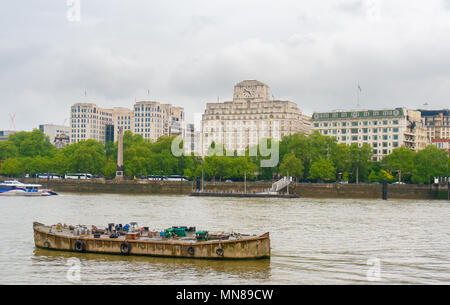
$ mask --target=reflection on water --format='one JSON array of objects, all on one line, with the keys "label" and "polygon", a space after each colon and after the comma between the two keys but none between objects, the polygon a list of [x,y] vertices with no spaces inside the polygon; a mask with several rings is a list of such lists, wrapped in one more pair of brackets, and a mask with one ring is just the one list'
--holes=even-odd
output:
[{"label": "reflection on water", "polygon": [[[224,261],[177,258],[149,257],[94,254],[89,253],[83,254],[35,248],[34,252],[33,263],[37,265],[44,264],[51,262],[58,264],[65,264],[69,258],[77,258],[81,261],[82,273],[84,268],[91,270],[97,267],[117,269],[128,268],[135,265],[135,271],[145,273],[148,271],[169,272],[167,271],[177,272],[182,271],[194,277],[205,274],[224,274],[235,277],[245,279],[258,279],[263,280],[269,278],[270,270],[270,259],[249,260],[244,262],[228,260]],[[135,275],[133,274],[128,280],[135,280]],[[159,279],[155,279],[155,285]],[[148,279],[145,283],[152,279]]]},{"label": "reflection on water", "polygon": [[[354,283],[450,283],[450,226],[448,221],[450,206],[447,201],[308,199],[219,198],[176,196],[117,195],[109,194],[66,194],[58,196],[37,198],[0,198],[0,284],[69,284],[67,276],[72,258],[79,259],[80,266],[81,284],[115,284],[122,283],[145,284],[331,284]],[[40,249],[34,247],[32,229],[33,220],[48,224],[59,223],[105,225],[110,222],[125,224],[136,220],[140,225],[159,230],[175,225],[185,225],[213,231],[230,231],[259,234],[269,231],[271,235],[272,258],[263,260],[225,261],[90,254],[81,254]],[[368,277],[377,265],[379,269],[379,277],[375,279]]]}]

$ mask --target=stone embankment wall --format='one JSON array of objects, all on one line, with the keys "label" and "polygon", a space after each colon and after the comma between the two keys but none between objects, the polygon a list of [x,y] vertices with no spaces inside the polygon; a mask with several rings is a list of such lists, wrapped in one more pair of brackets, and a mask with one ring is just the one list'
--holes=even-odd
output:
[{"label": "stone embankment wall", "polygon": [[[147,194],[160,194],[185,195],[189,194],[195,189],[195,182],[159,181],[151,181],[141,180],[120,182],[101,179],[94,179],[92,180],[50,180],[49,187],[58,192],[75,192],[108,193]],[[367,198],[382,199],[382,184],[346,184],[324,183],[298,183],[290,185],[290,194],[296,194],[300,197],[319,198]],[[388,185],[388,199],[448,199],[448,192],[447,185],[438,186],[434,185],[414,185],[406,184],[404,185]],[[205,181],[204,190],[211,192],[244,192],[244,182],[231,182],[233,183],[219,182],[213,183]],[[258,192],[263,191],[271,187],[271,182],[247,182],[247,191],[252,192]],[[38,183],[46,187],[47,183],[47,179],[21,179],[22,182],[29,183]]]}]

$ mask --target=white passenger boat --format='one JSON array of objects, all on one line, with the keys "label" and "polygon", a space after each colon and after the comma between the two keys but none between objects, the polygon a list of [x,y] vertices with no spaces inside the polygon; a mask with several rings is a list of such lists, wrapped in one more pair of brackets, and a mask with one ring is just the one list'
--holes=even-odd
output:
[{"label": "white passenger boat", "polygon": [[56,195],[58,194],[48,189],[42,189],[42,186],[39,184],[25,184],[15,180],[9,181],[0,182],[0,196],[46,196]]}]

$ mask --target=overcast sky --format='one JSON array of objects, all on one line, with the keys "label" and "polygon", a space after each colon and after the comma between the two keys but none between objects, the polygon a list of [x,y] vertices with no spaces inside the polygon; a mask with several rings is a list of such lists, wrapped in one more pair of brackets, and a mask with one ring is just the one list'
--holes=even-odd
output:
[{"label": "overcast sky", "polygon": [[325,1],[205,0],[201,1],[181,0],[142,1],[134,0],[80,0],[80,18],[77,22],[76,0],[17,0],[1,2],[0,10],[0,130],[10,129],[9,114],[16,113],[15,125],[17,130],[30,130],[43,123],[61,124],[69,117],[71,104],[81,101],[95,102],[102,107],[122,106],[131,108],[136,100],[155,100],[184,107],[189,121],[195,112],[203,112],[207,101],[231,100],[235,83],[245,79],[257,79],[269,85],[275,98],[295,101],[304,113],[356,108],[358,82],[361,86],[360,105],[364,109],[400,106],[416,108],[428,103],[430,108],[450,108],[450,0],[410,1],[335,0]]}]

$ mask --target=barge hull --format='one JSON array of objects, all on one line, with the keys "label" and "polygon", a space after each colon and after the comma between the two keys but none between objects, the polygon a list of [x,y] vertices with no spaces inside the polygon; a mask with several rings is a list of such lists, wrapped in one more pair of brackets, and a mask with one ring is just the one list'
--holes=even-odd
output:
[{"label": "barge hull", "polygon": [[[136,240],[101,238],[94,238],[90,236],[67,236],[48,232],[48,227],[38,223],[33,224],[35,246],[41,248],[52,250],[57,250],[75,252],[128,255],[167,257],[192,258],[205,259],[247,259],[270,258],[270,243],[269,232],[259,236],[233,240],[217,240],[198,242],[190,242],[174,240],[160,240],[156,241],[148,240]],[[120,250],[125,242],[129,247],[129,252],[125,254]],[[76,250],[76,245],[80,240],[83,245],[83,251]]]}]

